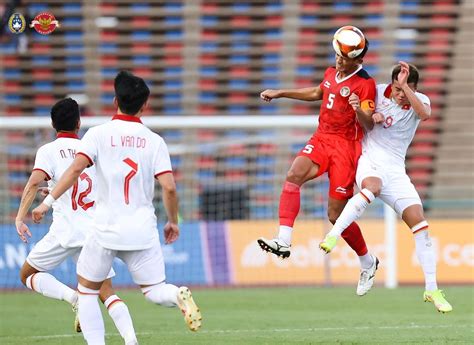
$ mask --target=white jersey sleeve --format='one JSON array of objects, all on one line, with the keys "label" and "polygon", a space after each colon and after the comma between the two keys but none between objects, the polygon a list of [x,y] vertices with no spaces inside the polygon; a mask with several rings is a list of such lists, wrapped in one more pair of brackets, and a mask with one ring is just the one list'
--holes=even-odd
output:
[{"label": "white jersey sleeve", "polygon": [[48,150],[48,145],[44,145],[38,149],[35,159],[34,167],[33,170],[39,170],[43,172],[47,175],[47,180],[51,180],[52,176],[54,176],[54,168],[51,164],[51,162],[49,158],[48,160],[49,155]]},{"label": "white jersey sleeve", "polygon": [[170,157],[167,146],[163,139],[160,137],[159,143],[159,147],[155,155],[154,164],[154,176],[157,177],[162,174],[173,171],[172,170],[170,158]]}]

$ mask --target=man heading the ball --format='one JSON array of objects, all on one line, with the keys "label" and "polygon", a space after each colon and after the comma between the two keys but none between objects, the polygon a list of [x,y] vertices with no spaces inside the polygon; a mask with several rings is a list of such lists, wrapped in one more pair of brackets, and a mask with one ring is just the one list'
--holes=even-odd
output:
[{"label": "man heading the ball", "polygon": [[[352,26],[346,26],[339,29],[334,35],[333,46],[336,52],[335,59],[335,67],[329,67],[325,72],[323,81],[317,86],[299,89],[277,90],[266,90],[261,93],[261,98],[268,102],[276,98],[288,98],[312,102],[322,100],[320,111],[318,128],[302,150],[298,154],[288,172],[280,198],[279,213],[280,228],[278,236],[274,239],[259,238],[258,242],[262,249],[284,258],[289,257],[293,227],[300,208],[300,189],[303,184],[327,172],[329,179],[328,218],[333,225],[348,201],[352,196],[357,162],[361,153],[361,141],[365,129],[371,129],[374,125],[372,117],[375,97],[375,82],[362,67],[363,59],[368,49],[369,43],[360,30]],[[371,288],[378,265],[378,259],[369,253],[364,239],[358,225],[354,221],[347,228],[342,236],[359,257],[361,265],[361,272],[357,290],[357,295],[364,295]]]},{"label": "man heading the ball", "polygon": [[415,188],[405,170],[405,156],[420,121],[429,119],[431,115],[430,101],[427,96],[416,91],[419,78],[419,73],[415,66],[401,62],[393,69],[391,84],[377,84],[377,94],[376,111],[373,115],[373,120],[377,123],[372,130],[368,132],[363,141],[363,152],[360,158],[357,170],[356,180],[361,191],[350,199],[332,229],[321,243],[319,247],[328,254],[335,246],[338,238],[345,230],[347,226],[360,217],[367,207],[375,198],[379,197],[396,211],[412,231],[415,242],[416,253],[423,270],[425,279],[425,287],[424,300],[433,302],[439,312],[450,312],[453,308],[446,300],[442,291],[438,289],[436,278],[436,261],[435,252],[428,233],[428,224],[424,216],[421,200]]}]

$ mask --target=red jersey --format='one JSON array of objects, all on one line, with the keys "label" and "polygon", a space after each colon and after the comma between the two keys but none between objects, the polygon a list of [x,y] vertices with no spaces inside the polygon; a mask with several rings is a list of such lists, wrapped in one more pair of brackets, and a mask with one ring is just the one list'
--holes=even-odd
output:
[{"label": "red jersey", "polygon": [[354,73],[342,79],[337,78],[337,71],[335,67],[329,67],[325,72],[324,78],[320,85],[319,85],[323,93],[322,103],[320,108],[319,125],[315,134],[336,134],[343,138],[350,140],[361,140],[363,136],[363,130],[357,119],[355,112],[348,101],[350,95],[354,93],[358,95],[360,99],[360,103],[363,110],[374,109],[375,104],[376,86],[375,82],[364,69],[360,66]]}]

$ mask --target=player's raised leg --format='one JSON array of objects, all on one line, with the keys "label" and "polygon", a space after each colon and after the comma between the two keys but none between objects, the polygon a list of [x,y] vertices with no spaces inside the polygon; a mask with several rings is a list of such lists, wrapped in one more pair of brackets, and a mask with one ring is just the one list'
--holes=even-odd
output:
[{"label": "player's raised leg", "polygon": [[319,166],[313,162],[310,158],[303,156],[298,156],[294,161],[288,173],[280,196],[279,213],[279,233],[277,237],[273,239],[259,238],[257,241],[261,248],[266,251],[281,257],[286,258],[290,256],[290,250],[292,239],[293,226],[300,209],[300,187],[307,181],[316,177],[318,172]]},{"label": "player's raised leg", "polygon": [[33,267],[26,261],[25,262],[20,271],[20,278],[23,284],[30,289],[47,297],[65,301],[69,303],[74,307],[77,301],[77,292],[62,283],[49,273],[41,271]]},{"label": "player's raised leg", "polygon": [[448,301],[445,298],[443,291],[438,289],[436,277],[436,256],[429,235],[428,230],[429,226],[423,215],[423,210],[421,204],[416,204],[408,207],[402,212],[402,218],[411,229],[413,233],[415,242],[416,253],[424,274],[425,282],[424,300],[433,303],[438,311],[444,313],[452,311],[452,307]]},{"label": "player's raised leg", "polygon": [[[338,208],[333,212],[336,215],[337,219],[333,222],[334,226],[328,233],[325,238],[320,244],[321,249],[328,253],[334,248],[338,239],[342,236],[349,244],[354,242],[354,249],[357,253],[361,247],[363,250],[363,246],[359,244],[361,238],[357,235],[357,231],[353,222],[360,218],[367,207],[380,193],[382,186],[382,180],[377,177],[367,177],[362,182],[362,190],[351,198],[343,208],[338,217],[337,212],[341,204],[336,201],[332,202],[336,205],[334,208]],[[353,231],[356,235],[351,235]]]}]

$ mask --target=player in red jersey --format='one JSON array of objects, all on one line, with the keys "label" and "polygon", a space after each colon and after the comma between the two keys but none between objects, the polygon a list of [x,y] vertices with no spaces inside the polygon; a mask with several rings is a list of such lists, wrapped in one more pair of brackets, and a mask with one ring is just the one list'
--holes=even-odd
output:
[{"label": "player in red jersey", "polygon": [[[325,72],[323,80],[318,86],[298,89],[280,90],[266,90],[261,93],[261,98],[268,102],[276,98],[288,98],[306,101],[323,101],[320,108],[319,125],[316,131],[295,159],[287,175],[280,198],[279,213],[280,224],[278,237],[270,240],[263,238],[258,239],[259,246],[264,250],[284,258],[289,258],[293,225],[300,208],[300,187],[306,182],[327,172],[329,177],[328,219],[333,225],[352,196],[358,158],[361,153],[361,142],[364,132],[363,127],[371,129],[373,125],[372,115],[374,110],[376,87],[375,82],[362,67],[363,58],[368,50],[368,40],[362,52],[354,58],[345,57],[336,53],[335,60],[335,67],[329,67]],[[379,260],[369,253],[359,227],[354,221],[343,233],[343,237],[349,245],[358,255],[361,263],[361,273],[357,290],[357,295],[363,295],[371,288]],[[360,103],[356,102],[359,97]]]}]

